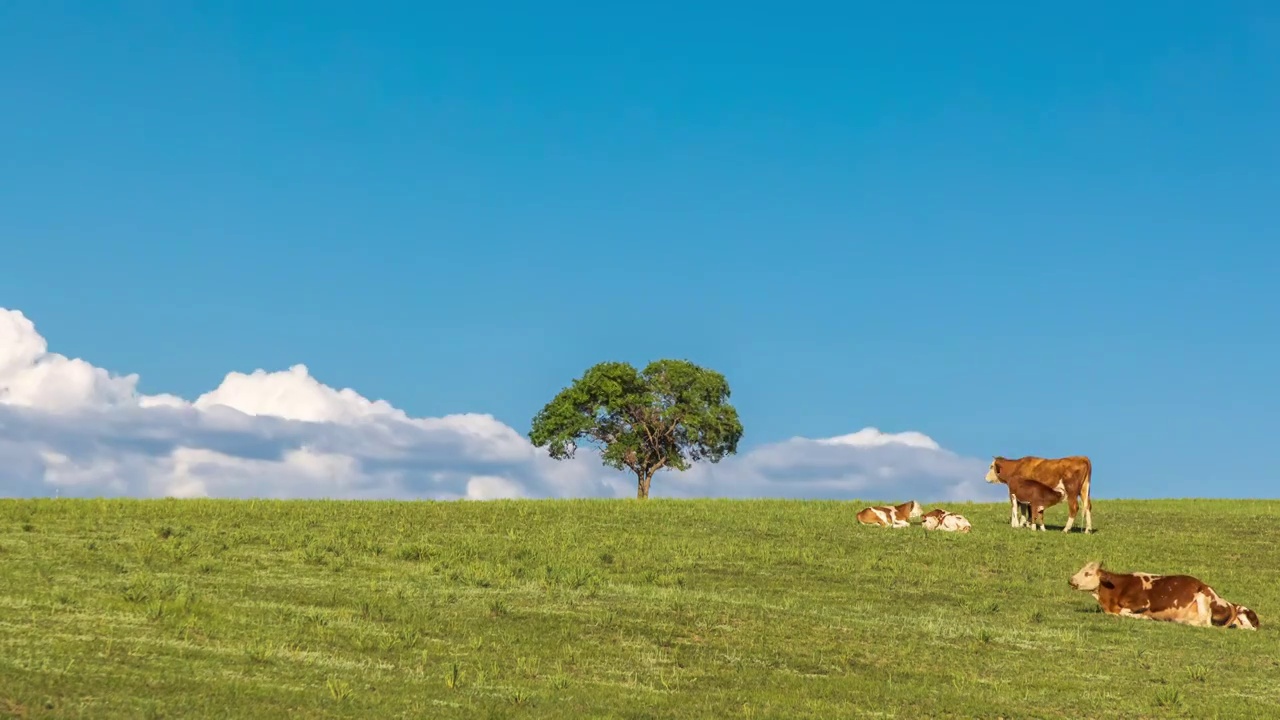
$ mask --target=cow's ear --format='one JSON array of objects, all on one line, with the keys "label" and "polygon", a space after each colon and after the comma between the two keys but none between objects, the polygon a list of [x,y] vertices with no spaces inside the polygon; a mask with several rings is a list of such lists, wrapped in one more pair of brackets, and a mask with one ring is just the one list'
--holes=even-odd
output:
[{"label": "cow's ear", "polygon": [[1104,578],[1100,580],[1100,586],[1104,587],[1108,589],[1114,589],[1115,585],[1108,579]]}]

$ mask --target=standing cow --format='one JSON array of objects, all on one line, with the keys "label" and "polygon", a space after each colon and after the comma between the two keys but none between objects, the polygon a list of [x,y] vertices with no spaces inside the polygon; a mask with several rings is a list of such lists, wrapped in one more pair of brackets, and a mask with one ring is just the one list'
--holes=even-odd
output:
[{"label": "standing cow", "polygon": [[[1046,458],[1029,456],[1013,459],[995,456],[984,479],[990,483],[1007,482],[1007,478],[1017,476],[1036,480],[1050,487],[1055,487],[1061,482],[1065,490],[1069,513],[1069,517],[1063,531],[1070,532],[1079,509],[1083,504],[1085,516],[1085,534],[1092,531],[1090,490],[1091,480],[1091,460],[1086,456],[1072,456],[1060,458]],[[1022,517],[1020,505],[1011,488],[1009,495],[1011,507],[1011,526],[1016,528],[1026,524]]]}]

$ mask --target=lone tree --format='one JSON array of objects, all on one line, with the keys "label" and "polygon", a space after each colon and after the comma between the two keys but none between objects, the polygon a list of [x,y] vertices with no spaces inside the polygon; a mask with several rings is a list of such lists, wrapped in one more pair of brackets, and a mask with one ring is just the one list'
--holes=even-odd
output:
[{"label": "lone tree", "polygon": [[529,437],[535,446],[548,446],[550,457],[559,460],[572,458],[579,442],[600,448],[603,463],[612,468],[632,470],[637,476],[637,499],[647,499],[654,474],[664,468],[684,471],[697,461],[719,462],[724,456],[735,453],[743,431],[736,409],[727,402],[730,395],[728,384],[721,374],[686,361],[665,359],[652,362],[641,371],[624,362],[603,362],[592,367],[561,392],[534,417]]}]

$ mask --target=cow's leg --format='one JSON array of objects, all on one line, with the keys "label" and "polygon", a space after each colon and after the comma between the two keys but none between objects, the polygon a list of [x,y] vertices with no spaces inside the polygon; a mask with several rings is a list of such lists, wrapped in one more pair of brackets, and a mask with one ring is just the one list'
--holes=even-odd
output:
[{"label": "cow's leg", "polygon": [[1033,511],[1030,505],[1027,505],[1026,515],[1023,514],[1023,504],[1018,502],[1016,498],[1013,501],[1013,527],[1018,528],[1029,528],[1034,530]]},{"label": "cow's leg", "polygon": [[1079,507],[1078,497],[1074,494],[1069,494],[1067,499],[1069,510],[1069,516],[1067,522],[1064,527],[1063,532],[1069,532],[1073,526]]},{"label": "cow's leg", "polygon": [[1197,593],[1196,598],[1196,616],[1194,624],[1197,626],[1208,627],[1212,625],[1212,611],[1210,598],[1203,593]]},{"label": "cow's leg", "polygon": [[1010,491],[1011,515],[1011,527],[1018,528],[1028,526],[1031,522],[1031,508],[1028,503],[1025,514],[1022,507],[1024,503],[1020,503],[1014,494]]}]

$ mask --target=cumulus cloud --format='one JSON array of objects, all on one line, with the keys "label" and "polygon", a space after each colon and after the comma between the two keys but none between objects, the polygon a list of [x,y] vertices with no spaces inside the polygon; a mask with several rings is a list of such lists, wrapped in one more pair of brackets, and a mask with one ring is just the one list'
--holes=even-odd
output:
[{"label": "cumulus cloud", "polygon": [[[595,452],[583,451],[572,461],[555,462],[513,428],[485,413],[415,418],[383,400],[371,400],[350,389],[336,389],[321,383],[301,363],[280,371],[229,372],[219,386],[191,401],[172,395],[139,394],[137,374],[116,375],[85,361],[50,352],[46,341],[22,312],[0,308],[0,496],[273,497],[487,499],[557,497],[626,497],[634,495],[634,478],[602,467]],[[796,438],[755,448],[715,465],[703,463],[684,473],[663,472],[654,481],[653,495],[680,497],[798,497],[942,500],[997,499],[1002,495],[982,480],[986,462],[954,454],[919,432],[887,433],[869,427],[848,435],[817,439]]]}]

